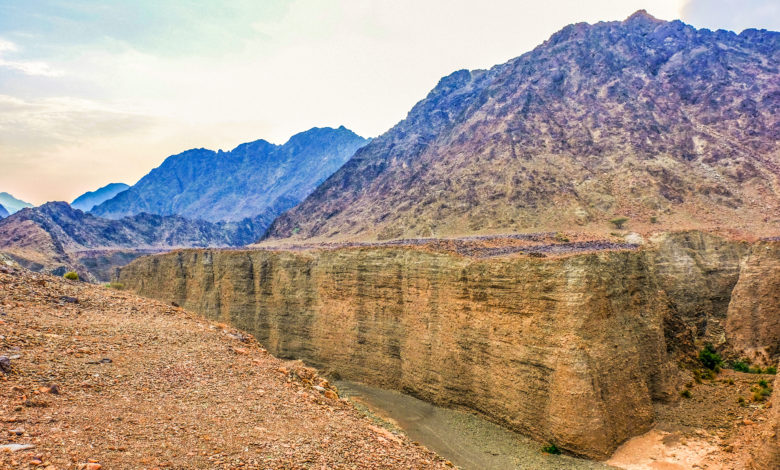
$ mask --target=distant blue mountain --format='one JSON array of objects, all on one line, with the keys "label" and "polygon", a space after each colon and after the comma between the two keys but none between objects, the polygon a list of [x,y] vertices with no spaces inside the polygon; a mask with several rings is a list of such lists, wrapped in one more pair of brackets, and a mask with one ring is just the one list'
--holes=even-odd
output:
[{"label": "distant blue mountain", "polygon": [[107,200],[111,199],[119,193],[126,190],[131,186],[123,183],[111,183],[94,191],[85,193],[74,200],[71,204],[72,207],[86,212],[91,210],[95,206],[100,204]]},{"label": "distant blue mountain", "polygon": [[9,216],[9,212],[6,210],[4,206],[0,205],[0,219],[4,218]]},{"label": "distant blue mountain", "polygon": [[170,157],[129,189],[93,208],[90,212],[99,216],[116,219],[144,212],[161,215],[177,215],[214,222],[221,221],[236,221],[261,215],[272,220],[275,216],[297,204],[312,192],[317,186],[345,163],[357,150],[369,141],[342,126],[338,128],[316,128],[294,135],[283,145],[276,145],[263,140],[242,144],[228,152],[194,149]]},{"label": "distant blue mountain", "polygon": [[33,205],[24,201],[17,199],[10,194],[6,192],[0,192],[0,204],[6,209],[9,214],[12,214],[24,208],[33,207]]}]

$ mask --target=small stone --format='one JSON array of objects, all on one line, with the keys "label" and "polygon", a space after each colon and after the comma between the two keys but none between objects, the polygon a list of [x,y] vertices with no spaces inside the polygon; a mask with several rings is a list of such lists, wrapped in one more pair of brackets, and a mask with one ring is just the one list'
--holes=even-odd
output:
[{"label": "small stone", "polygon": [[52,385],[45,386],[40,388],[39,391],[42,393],[46,393],[58,395],[60,393],[58,388],[57,385],[52,384]]},{"label": "small stone", "polygon": [[315,385],[315,386],[311,387],[315,390],[319,391],[319,392],[323,393],[327,390],[324,387]]},{"label": "small stone", "polygon": [[12,444],[6,444],[0,445],[0,452],[4,451],[5,452],[14,452],[31,449],[35,447],[33,444],[18,444],[14,443]]},{"label": "small stone", "polygon": [[86,464],[85,469],[86,470],[100,470],[102,467],[102,465],[96,462],[90,462]]},{"label": "small stone", "polygon": [[78,303],[78,299],[74,297],[68,296],[61,296],[60,299],[60,301],[67,303]]},{"label": "small stone", "polygon": [[11,359],[6,356],[0,356],[0,371],[4,374],[10,374],[12,370],[11,363]]},{"label": "small stone", "polygon": [[334,392],[331,390],[327,390],[323,393],[326,398],[333,399],[338,399],[338,395]]}]

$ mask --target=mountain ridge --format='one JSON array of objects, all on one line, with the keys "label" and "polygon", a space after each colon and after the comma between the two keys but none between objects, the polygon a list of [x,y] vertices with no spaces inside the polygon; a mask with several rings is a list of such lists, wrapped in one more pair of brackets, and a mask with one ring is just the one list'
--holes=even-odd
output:
[{"label": "mountain ridge", "polygon": [[780,86],[771,78],[779,75],[780,33],[749,28],[741,33],[696,29],[679,21],[661,21],[641,11],[622,21],[569,24],[531,51],[487,70],[460,70],[442,78],[429,95],[414,106],[405,119],[361,149],[298,206],[279,217],[265,234],[267,239],[372,239],[544,230],[583,230],[604,233],[614,229],[608,221],[617,216],[628,216],[631,227],[642,231],[697,228],[708,229],[723,228],[771,236],[780,224],[780,161],[779,136]]},{"label": "mountain ridge", "polygon": [[16,198],[12,195],[6,192],[0,192],[0,204],[11,214],[12,214],[24,208],[29,207],[33,207],[33,205],[25,201]]},{"label": "mountain ridge", "polygon": [[143,212],[165,215],[179,214],[185,217],[210,221],[237,221],[262,214],[275,216],[296,204],[352,155],[356,149],[365,144],[366,140],[342,126],[338,128],[315,128],[293,135],[284,145],[275,145],[263,139],[241,144],[229,151],[201,149],[191,149],[169,157],[129,189],[93,208],[91,212],[100,216],[114,219]]},{"label": "mountain ridge", "polygon": [[262,217],[234,222],[213,223],[200,220],[191,220],[177,215],[167,216],[142,213],[116,220],[103,218],[76,209],[64,202],[50,202],[34,208],[26,208],[0,221],[0,251],[10,254],[20,263],[33,270],[61,274],[67,270],[76,270],[86,279],[108,281],[110,269],[124,264],[135,257],[152,252],[181,248],[214,246],[227,247],[244,245],[257,238],[270,221]]},{"label": "mountain ridge", "polygon": [[75,199],[70,203],[71,207],[87,212],[95,206],[100,204],[105,201],[112,198],[121,192],[129,188],[129,185],[122,183],[110,183],[94,191],[86,192]]}]

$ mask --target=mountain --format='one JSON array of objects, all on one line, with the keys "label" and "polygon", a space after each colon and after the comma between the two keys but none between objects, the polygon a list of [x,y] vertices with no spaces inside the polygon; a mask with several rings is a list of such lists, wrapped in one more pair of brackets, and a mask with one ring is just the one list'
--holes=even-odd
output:
[{"label": "mountain", "polygon": [[4,218],[9,216],[9,212],[6,210],[4,206],[0,205],[0,219]]},{"label": "mountain", "polygon": [[128,190],[97,206],[91,211],[96,215],[115,219],[143,212],[165,215],[177,214],[185,217],[213,221],[236,221],[261,214],[270,219],[300,202],[326,178],[339,168],[366,140],[342,126],[337,129],[327,128],[316,128],[294,135],[283,145],[275,145],[263,140],[243,144],[228,152],[194,149],[167,158],[162,165],[153,170]]},{"label": "mountain", "polygon": [[244,245],[258,238],[270,220],[264,219],[214,223],[175,216],[152,215],[143,213],[117,220],[106,219],[73,208],[64,202],[50,202],[38,207],[24,209],[0,221],[0,251],[7,253],[29,269],[61,274],[68,270],[77,270],[84,277],[90,280],[108,280],[113,268],[127,263],[134,258],[147,253],[185,247],[228,246]]},{"label": "mountain", "polygon": [[33,207],[33,205],[24,201],[17,199],[10,194],[6,192],[0,192],[0,204],[11,214],[12,214],[24,208]]},{"label": "mountain", "polygon": [[73,208],[85,211],[91,210],[94,206],[98,205],[107,200],[111,199],[119,193],[128,189],[130,187],[123,183],[111,183],[94,191],[85,193],[77,198],[70,204]]},{"label": "mountain", "polygon": [[617,216],[628,217],[628,228],[647,231],[675,228],[717,228],[777,236],[780,219],[780,33],[749,28],[740,34],[695,28],[678,21],[660,21],[641,10],[623,21],[568,25],[532,51],[488,70],[460,70],[446,77],[394,127],[365,146],[300,204],[277,219],[266,235],[272,239],[376,239],[535,230],[575,230],[604,233],[614,229],[609,221]]}]

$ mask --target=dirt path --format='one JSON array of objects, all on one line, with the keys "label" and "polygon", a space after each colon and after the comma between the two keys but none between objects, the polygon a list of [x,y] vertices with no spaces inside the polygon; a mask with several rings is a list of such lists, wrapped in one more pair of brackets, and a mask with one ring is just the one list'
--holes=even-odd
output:
[{"label": "dirt path", "polygon": [[397,392],[380,389],[352,382],[340,381],[336,384],[342,394],[359,404],[363,404],[373,413],[402,429],[410,438],[421,443],[465,470],[484,470],[535,469],[539,470],[562,469],[606,469],[611,467],[602,464],[560,455],[552,455],[541,452],[540,444],[469,413],[443,408]]}]

